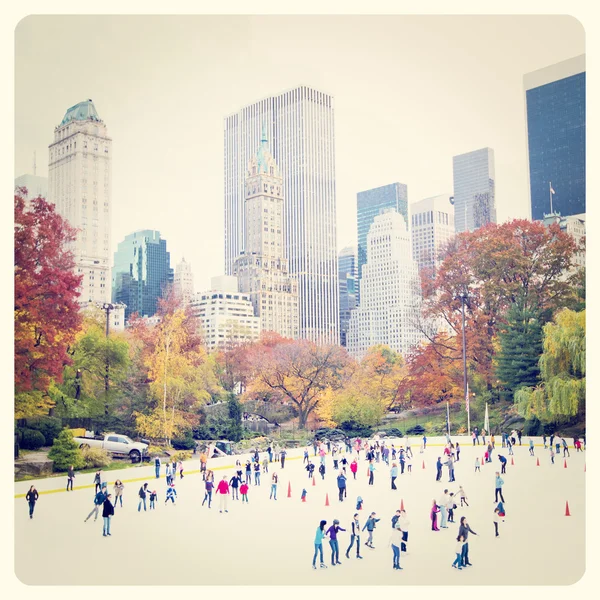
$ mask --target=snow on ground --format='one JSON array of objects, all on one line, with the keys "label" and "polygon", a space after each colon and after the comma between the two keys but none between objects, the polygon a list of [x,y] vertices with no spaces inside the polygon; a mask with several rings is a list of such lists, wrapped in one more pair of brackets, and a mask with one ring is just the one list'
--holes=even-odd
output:
[{"label": "snow on ground", "polygon": [[[435,463],[442,456],[442,439],[431,439],[424,454],[413,444],[413,471],[397,477],[397,491],[390,490],[388,467],[382,462],[376,464],[375,486],[367,486],[367,464],[362,456],[356,481],[353,481],[348,467],[348,498],[342,504],[339,500],[331,455],[327,456],[325,481],[316,473],[316,486],[313,487],[302,464],[302,450],[291,450],[283,470],[274,462],[261,477],[261,487],[250,486],[248,505],[229,499],[229,513],[218,514],[218,495],[211,509],[200,506],[205,492],[197,460],[187,462],[188,475],[175,486],[178,492],[177,504],[165,506],[164,475],[157,481],[152,466],[107,473],[111,485],[117,477],[125,481],[124,508],[116,507],[109,537],[102,537],[102,520],[83,522],[93,505],[93,488],[40,495],[33,520],[29,519],[25,498],[15,498],[15,573],[24,584],[123,585],[545,585],[574,584],[585,572],[585,453],[576,453],[573,448],[565,470],[562,456],[551,466],[549,454],[536,438],[536,458],[529,457],[528,438],[515,448],[514,467],[509,458],[498,443],[492,464],[482,466],[481,473],[474,473],[475,456],[483,457],[483,446],[473,448],[470,439],[461,440],[461,460],[456,464],[456,483],[448,483],[447,469],[444,467],[442,481],[435,482]],[[326,519],[329,527],[335,517],[347,531],[340,533],[340,566],[331,567],[329,543],[326,540],[323,547],[328,568],[315,571],[311,567],[314,535],[320,519]],[[438,498],[445,487],[456,492],[460,484],[464,486],[470,507],[455,510],[455,524],[439,532],[432,532],[429,513],[433,498]],[[372,510],[381,518],[374,535],[375,550],[364,547],[366,532],[361,537],[363,561],[344,557],[358,494],[364,498],[363,510],[359,512],[362,526]],[[401,554],[402,571],[393,571],[390,545],[391,519],[402,498],[410,522],[408,555]],[[509,459],[504,487],[506,522],[500,523],[500,537],[493,537],[494,473],[500,470],[497,452],[506,454]],[[451,567],[460,517],[464,515],[478,536],[469,535],[470,568],[459,571]],[[160,494],[157,510],[137,513],[137,495],[141,483],[148,481]],[[209,460],[209,468],[231,467],[215,471],[216,482],[225,474],[232,476],[235,456]],[[63,488],[66,479],[48,479],[35,483],[39,491]],[[270,476],[274,470],[280,475],[277,502],[269,500]],[[76,478],[76,486],[92,484],[93,473]],[[31,482],[15,483],[15,495],[26,493]],[[306,504],[299,499],[304,486],[309,493]],[[568,501],[571,515],[565,516],[565,503]],[[292,488],[292,498],[287,497],[288,481]],[[324,506],[327,492],[331,506]]]}]

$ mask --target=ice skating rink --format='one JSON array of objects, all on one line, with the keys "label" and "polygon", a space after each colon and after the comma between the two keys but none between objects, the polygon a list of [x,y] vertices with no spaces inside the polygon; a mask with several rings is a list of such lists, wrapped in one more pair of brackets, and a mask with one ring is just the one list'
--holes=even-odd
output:
[{"label": "ice skating rink", "polygon": [[[327,455],[325,482],[318,473],[318,457],[309,454],[317,467],[314,487],[302,463],[302,449],[290,451],[283,471],[276,462],[269,465],[269,474],[261,474],[261,486],[250,486],[248,505],[229,499],[229,513],[219,514],[218,496],[214,495],[212,508],[200,507],[205,491],[197,460],[187,461],[184,481],[177,480],[177,503],[165,506],[164,465],[159,480],[155,480],[153,465],[106,473],[113,496],[112,482],[119,477],[125,482],[124,507],[116,507],[109,537],[102,537],[102,520],[83,522],[93,506],[93,488],[77,489],[92,483],[93,474],[77,476],[75,492],[65,492],[66,477],[34,481],[39,492],[61,489],[55,493],[41,494],[31,521],[24,497],[15,497],[15,573],[22,583],[33,585],[510,585],[566,585],[576,583],[585,572],[585,453],[576,453],[573,447],[565,469],[562,454],[551,466],[549,453],[536,437],[535,457],[530,457],[527,437],[514,450],[514,467],[507,452],[497,443],[492,462],[482,466],[480,474],[474,472],[475,457],[483,458],[483,445],[473,447],[470,438],[451,438],[462,446],[460,460],[455,466],[456,483],[449,483],[446,466],[440,483],[435,481],[437,456],[443,456],[443,439],[431,438],[424,454],[419,454],[419,440],[413,440],[412,472],[397,476],[397,492],[390,489],[389,468],[382,462],[376,464],[374,487],[369,485],[363,451],[356,482],[348,469],[347,499],[340,503],[331,455]],[[339,533],[341,565],[332,568],[328,541],[323,546],[327,569],[312,570],[313,542],[319,519],[326,519],[328,528],[336,517],[347,531]],[[446,488],[455,493],[462,483],[471,506],[455,510],[455,523],[437,532],[431,532],[430,507]],[[362,560],[344,558],[350,537],[350,525],[359,494],[364,499],[363,510],[359,511],[361,527],[373,510],[380,519],[374,534],[374,549],[365,548],[366,530],[361,537]],[[408,555],[401,555],[401,571],[392,570],[391,519],[402,500],[410,521]],[[451,567],[460,517],[465,515],[477,536],[469,535],[469,557],[474,566],[459,571]],[[508,457],[507,473],[503,475],[506,518],[500,525],[500,537],[495,538],[493,523],[495,472],[500,470],[498,452]],[[160,494],[156,510],[138,513],[138,490],[145,481]],[[233,475],[236,456],[209,460],[209,468],[215,469],[215,482]],[[271,472],[279,473],[277,501],[269,500]],[[15,483],[15,495],[25,494],[32,482]],[[302,489],[308,490],[307,503],[300,501]],[[571,516],[565,517],[565,504],[568,500]],[[286,497],[291,482],[292,498]]]}]

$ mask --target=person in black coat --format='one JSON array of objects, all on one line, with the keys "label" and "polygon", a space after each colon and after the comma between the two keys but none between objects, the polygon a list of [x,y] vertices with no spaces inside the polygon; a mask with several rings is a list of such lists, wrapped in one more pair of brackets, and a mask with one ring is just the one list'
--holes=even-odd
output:
[{"label": "person in black coat", "polygon": [[107,494],[106,498],[103,504],[103,508],[102,515],[104,524],[103,525],[103,536],[111,536],[110,529],[110,524],[111,518],[114,514],[114,508],[110,499],[112,494]]},{"label": "person in black coat", "polygon": [[440,481],[441,480],[442,472],[442,466],[441,459],[439,456],[436,465],[437,472],[436,477],[436,481]]},{"label": "person in black coat", "polygon": [[26,495],[26,500],[29,505],[29,513],[30,519],[32,519],[36,502],[39,497],[36,487],[32,485]]},{"label": "person in black coat", "polygon": [[469,562],[468,549],[468,534],[471,533],[474,535],[478,535],[470,527],[464,515],[460,520],[459,532],[458,537],[463,536],[464,544],[462,548],[461,563],[461,567],[472,566],[472,563]]}]

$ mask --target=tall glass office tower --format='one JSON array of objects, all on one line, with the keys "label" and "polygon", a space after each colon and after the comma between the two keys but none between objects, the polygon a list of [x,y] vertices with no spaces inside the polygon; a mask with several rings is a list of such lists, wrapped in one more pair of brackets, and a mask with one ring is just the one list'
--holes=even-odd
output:
[{"label": "tall glass office tower", "polygon": [[112,269],[112,301],[126,303],[125,318],[129,320],[130,314],[137,313],[141,316],[153,316],[156,312],[159,298],[166,292],[169,285],[173,283],[173,270],[170,266],[170,254],[167,250],[166,241],[160,237],[160,232],[152,230],[141,230],[128,235],[118,246],[117,250],[114,254],[114,265]]},{"label": "tall glass office tower", "polygon": [[489,147],[473,151],[453,157],[454,197],[455,226],[456,232],[473,231],[491,222],[496,224],[494,151]]},{"label": "tall glass office tower", "polygon": [[351,313],[357,307],[357,249],[355,245],[344,247],[340,252],[338,258],[339,290],[340,314],[340,342],[342,346],[347,346],[347,336]]},{"label": "tall glass office tower", "polygon": [[[585,54],[524,75],[531,214],[533,220],[542,220],[545,214],[559,213],[562,217],[586,213],[585,169],[586,151],[586,87]],[[550,182],[554,193],[550,207]]]},{"label": "tall glass office tower", "polygon": [[375,219],[384,209],[393,208],[404,217],[404,222],[408,228],[408,208],[407,185],[397,182],[357,193],[357,229],[358,251],[358,294],[360,298],[360,280],[362,276],[362,269],[367,260],[367,235]]},{"label": "tall glass office tower", "polygon": [[232,275],[235,259],[245,250],[246,228],[244,205],[245,175],[247,164],[260,145],[263,123],[273,157],[280,168],[283,179],[284,215],[284,244],[291,274],[297,276],[299,303],[299,336],[320,343],[339,343],[338,313],[339,309],[336,228],[334,109],[332,96],[306,86],[302,86],[254,103],[225,118],[224,125],[225,257],[225,272]]}]

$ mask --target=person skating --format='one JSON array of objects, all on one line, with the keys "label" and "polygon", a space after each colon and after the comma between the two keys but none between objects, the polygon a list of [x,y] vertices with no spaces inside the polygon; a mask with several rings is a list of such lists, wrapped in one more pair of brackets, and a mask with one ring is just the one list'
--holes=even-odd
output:
[{"label": "person skating", "polygon": [[462,485],[460,485],[457,494],[459,496],[460,500],[460,504],[461,508],[463,507],[463,503],[468,507],[469,505],[467,501],[467,497]]},{"label": "person skating", "polygon": [[138,506],[138,512],[140,512],[143,503],[144,511],[148,510],[147,509],[146,502],[148,483],[144,483],[140,488],[138,495],[140,499]]},{"label": "person skating", "polygon": [[404,451],[402,447],[401,447],[399,451],[399,455],[398,458],[400,466],[400,474],[402,475],[404,472],[406,460]]},{"label": "person skating", "polygon": [[340,473],[337,477],[337,482],[339,494],[339,501],[343,503],[343,499],[346,494],[346,476],[342,473]]},{"label": "person skating", "polygon": [[368,533],[368,540],[364,545],[374,550],[373,541],[373,532],[376,527],[376,523],[380,521],[380,519],[376,517],[376,513],[372,512],[362,529],[363,531],[366,529]]},{"label": "person skating", "polygon": [[269,462],[272,463],[273,461],[273,452],[271,447],[270,445],[267,449],[268,456],[269,458]]},{"label": "person skating", "polygon": [[508,452],[509,455],[514,455],[513,445],[514,447],[514,445],[511,440],[507,438],[507,442]]},{"label": "person skating", "polygon": [[183,479],[184,475],[183,474],[184,469],[184,465],[182,461],[180,461],[182,460],[178,461],[178,469],[180,476],[180,480]]},{"label": "person skating", "polygon": [[442,476],[442,466],[441,457],[438,457],[436,464],[436,481],[440,481]]},{"label": "person skating", "polygon": [[[219,512],[223,514],[223,509],[227,514],[227,504],[229,493],[229,486],[227,481],[227,477],[228,476],[224,475],[218,485],[216,491],[217,494],[219,494]],[[248,480],[244,483],[248,484]]]},{"label": "person skating", "polygon": [[29,516],[32,520],[34,512],[35,505],[39,497],[39,494],[37,490],[34,485],[32,485],[27,493],[25,498],[28,503],[29,509]]},{"label": "person skating", "polygon": [[319,525],[317,528],[315,537],[314,542],[314,554],[312,564],[313,569],[316,569],[316,562],[317,554],[320,554],[320,568],[327,568],[324,562],[322,541],[326,537],[325,526],[327,522],[326,520],[321,520]]},{"label": "person skating", "polygon": [[166,483],[168,487],[172,482],[171,464],[168,462],[166,464],[165,471]]},{"label": "person skating", "polygon": [[276,495],[277,491],[278,479],[277,473],[273,473],[271,481],[271,485],[270,498],[268,499],[274,498],[272,499],[277,500]]},{"label": "person skating", "polygon": [[102,513],[103,521],[103,537],[111,536],[110,529],[111,518],[114,514],[114,509],[113,505],[110,500],[111,496],[110,494],[107,494],[105,499],[103,503],[103,509]]},{"label": "person skating", "polygon": [[353,475],[353,477],[356,481],[356,476],[358,469],[358,464],[356,459],[354,459],[351,464],[350,467],[350,469]]},{"label": "person skating", "polygon": [[376,469],[374,464],[373,463],[370,459],[368,468],[369,478],[368,484],[370,485],[374,485],[374,472]]},{"label": "person skating", "polygon": [[254,483],[256,486],[260,486],[260,465],[258,461],[254,464]]},{"label": "person skating", "polygon": [[73,492],[73,487],[75,476],[75,471],[73,465],[71,465],[68,470],[67,475],[67,484],[66,491],[69,491],[69,487]]},{"label": "person skating", "polygon": [[232,500],[239,500],[238,490],[242,482],[239,478],[237,474],[234,474],[234,475],[229,482],[229,485],[231,489],[231,494]]},{"label": "person skating", "polygon": [[401,510],[399,508],[392,517],[391,521],[391,525],[392,529],[394,529],[400,518],[401,514]]},{"label": "person skating", "polygon": [[172,504],[175,504],[175,499],[177,495],[177,493],[175,487],[175,482],[172,482],[168,487],[166,492],[166,496],[165,505],[167,505],[168,501],[171,500]]},{"label": "person skating", "polygon": [[94,477],[95,493],[96,493],[102,489],[101,475],[101,471],[102,470],[98,469]]},{"label": "person skating", "polygon": [[397,488],[395,484],[395,481],[398,475],[398,468],[396,464],[397,463],[393,463],[390,471],[391,483],[391,489],[393,490],[397,490]]},{"label": "person skating", "polygon": [[467,521],[466,517],[462,516],[460,520],[459,531],[458,535],[464,538],[464,544],[462,550],[461,562],[463,567],[470,566],[474,566],[470,563],[468,553],[469,549],[468,542],[468,536],[470,532],[474,535],[478,535],[470,527]]},{"label": "person skating", "polygon": [[400,518],[397,523],[400,527],[402,531],[402,535],[401,552],[407,552],[407,545],[409,534],[408,528],[410,524],[410,522],[407,517],[406,512],[403,508],[400,512]]},{"label": "person skating", "polygon": [[149,508],[150,510],[154,510],[156,506],[157,498],[158,500],[158,495],[156,490],[154,490],[150,492],[149,501]]},{"label": "person skating", "polygon": [[122,497],[123,499],[124,485],[119,478],[114,482],[114,488],[113,488],[115,496],[114,497],[114,506],[115,508],[119,502],[122,508],[123,502]]},{"label": "person skating", "polygon": [[457,441],[456,446],[456,462],[459,462],[460,458],[460,454],[461,450],[459,443]]},{"label": "person skating", "polygon": [[498,525],[499,515],[498,515],[500,511],[498,507],[495,507],[494,510],[493,516],[493,520],[495,532],[495,537],[499,537]]},{"label": "person skating", "polygon": [[441,519],[440,528],[447,528],[446,522],[447,518],[447,511],[448,497],[449,499],[448,493],[448,489],[444,489],[443,493],[437,503],[439,510]]},{"label": "person skating", "polygon": [[324,462],[319,465],[319,472],[323,481],[325,478],[325,474],[326,470]]},{"label": "person skating", "polygon": [[308,474],[308,478],[310,479],[312,478],[314,473],[315,466],[309,459],[309,461],[305,468],[307,470]]},{"label": "person skating", "polygon": [[100,506],[101,506],[106,498],[106,495],[102,489],[96,493],[94,499],[94,507],[85,519],[84,524],[94,513],[94,521],[98,520],[97,519]]},{"label": "person skating", "polygon": [[246,462],[245,469],[245,482],[249,485],[251,485],[251,472],[252,466],[251,468],[251,463],[249,460]]},{"label": "person skating", "polygon": [[498,496],[499,494],[502,501],[503,502],[505,502],[502,492],[502,487],[504,483],[504,481],[500,476],[499,472],[496,472],[495,477],[495,498],[494,502],[498,503]]},{"label": "person skating", "polygon": [[571,457],[570,456],[570,454],[567,442],[566,441],[563,436],[563,438],[561,438],[561,442],[563,447],[563,458],[567,456]]},{"label": "person skating", "polygon": [[267,457],[266,456],[263,460],[262,465],[263,469],[263,473],[268,473],[268,468],[269,462]]},{"label": "person skating", "polygon": [[439,529],[437,525],[437,515],[440,511],[440,509],[438,505],[436,500],[434,498],[432,505],[432,507],[430,513],[430,517],[432,526],[431,527],[432,531],[439,531]]},{"label": "person skating", "polygon": [[284,468],[286,455],[287,454],[285,449],[282,449],[280,453],[281,466],[282,470]]},{"label": "person skating", "polygon": [[448,460],[444,463],[448,468],[449,482],[453,482],[455,481],[454,470],[454,464],[453,460],[451,456],[448,456]]},{"label": "person skating", "polygon": [[248,491],[249,487],[246,483],[242,483],[240,487],[240,491],[242,498],[242,503],[244,502],[248,503]]},{"label": "person skating", "polygon": [[390,545],[392,549],[393,553],[393,569],[398,570],[402,570],[402,567],[400,565],[400,560],[401,546],[403,543],[402,531],[399,524],[396,524],[392,531],[390,541]]},{"label": "person skating", "polygon": [[359,520],[359,514],[355,512],[351,526],[351,537],[349,546],[345,554],[347,559],[350,559],[349,553],[353,546],[356,540],[356,559],[362,559],[362,556],[360,554],[360,532],[361,530]]},{"label": "person skating", "polygon": [[550,452],[551,464],[554,464],[555,453],[553,448],[554,447],[550,446]]},{"label": "person skating", "polygon": [[333,567],[339,564],[343,564],[339,560],[339,542],[337,538],[338,531],[347,531],[340,527],[338,519],[334,519],[333,524],[327,531],[327,533],[329,536],[329,542],[331,549],[331,562]]},{"label": "person skating", "polygon": [[308,446],[304,449],[303,454],[303,464],[309,462],[309,453]]},{"label": "person skating", "polygon": [[456,507],[454,493],[450,492],[448,496],[446,507],[448,516],[447,518],[447,522],[454,523],[454,510]]},{"label": "person skating", "polygon": [[520,430],[518,430],[517,433],[519,444],[521,446],[522,431]]},{"label": "person skating", "polygon": [[464,543],[464,538],[460,534],[457,538],[457,543],[455,549],[456,556],[455,560],[452,564],[452,567],[459,569],[457,570],[462,570],[462,554]]},{"label": "person skating", "polygon": [[502,455],[498,455],[498,458],[501,464],[501,473],[506,473],[506,469],[507,459]]},{"label": "person skating", "polygon": [[475,467],[474,471],[477,472],[479,471],[480,473],[480,461],[479,457],[476,457],[475,462]]},{"label": "person skating", "polygon": [[211,479],[205,478],[205,495],[202,504],[203,507],[205,502],[208,500],[208,508],[211,508],[212,495],[214,487],[214,482],[212,478]]},{"label": "person skating", "polygon": [[348,462],[345,456],[343,456],[341,460],[342,468],[344,475],[346,474],[346,469]]},{"label": "person skating", "polygon": [[543,441],[543,445],[544,449],[547,449],[547,437],[545,433],[544,433],[542,437]]},{"label": "person skating", "polygon": [[534,442],[532,438],[530,438],[529,441],[529,452],[530,456],[534,456]]},{"label": "person skating", "polygon": [[160,476],[160,473],[161,461],[159,456],[155,456],[154,460],[155,470],[155,477],[157,480]]},{"label": "person skating", "polygon": [[207,459],[208,459],[207,455],[203,450],[200,455],[200,470],[202,474],[203,478],[204,482],[206,478],[207,466]]}]

